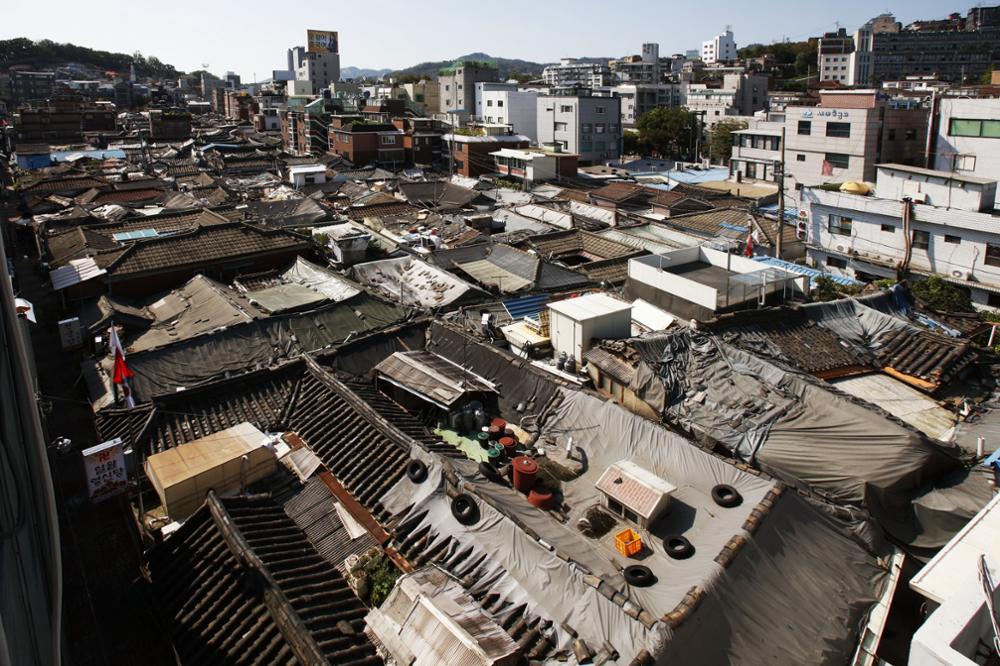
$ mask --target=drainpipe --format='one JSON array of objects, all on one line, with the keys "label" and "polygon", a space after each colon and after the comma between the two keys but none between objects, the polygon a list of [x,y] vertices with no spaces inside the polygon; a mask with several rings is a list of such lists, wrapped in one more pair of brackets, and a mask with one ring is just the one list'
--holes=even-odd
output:
[{"label": "drainpipe", "polygon": [[912,253],[912,243],[913,241],[911,229],[911,200],[908,196],[902,199],[903,206],[902,213],[903,228],[904,248],[904,257],[899,266],[897,278],[899,280],[904,279],[908,271]]}]

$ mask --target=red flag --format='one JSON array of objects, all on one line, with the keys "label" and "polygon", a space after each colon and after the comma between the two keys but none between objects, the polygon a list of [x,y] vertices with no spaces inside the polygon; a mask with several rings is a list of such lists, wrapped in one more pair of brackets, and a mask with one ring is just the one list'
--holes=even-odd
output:
[{"label": "red flag", "polygon": [[116,350],[115,352],[114,367],[113,380],[115,384],[123,384],[126,379],[134,376],[133,372],[126,365],[125,360],[120,351]]},{"label": "red flag", "polygon": [[754,244],[752,232],[748,236],[745,246],[745,250],[744,253],[747,258],[751,258],[753,255]]},{"label": "red flag", "polygon": [[129,385],[127,380],[135,375],[126,365],[124,351],[117,333],[115,326],[112,324],[110,331],[109,342],[114,357],[113,380],[114,384],[122,386],[123,395],[126,407],[131,408],[135,407],[135,402]]}]

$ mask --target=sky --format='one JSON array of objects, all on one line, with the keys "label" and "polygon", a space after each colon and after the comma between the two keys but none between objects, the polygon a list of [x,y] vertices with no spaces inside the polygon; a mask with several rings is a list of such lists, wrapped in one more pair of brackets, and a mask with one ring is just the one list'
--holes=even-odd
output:
[{"label": "sky", "polygon": [[104,0],[95,4],[69,0],[48,0],[44,2],[17,2],[0,23],[0,38],[26,37],[72,43],[97,49],[154,56],[184,71],[206,68],[217,74],[233,70],[246,81],[267,79],[272,69],[285,69],[287,48],[304,44],[306,28],[339,31],[342,66],[401,69],[424,61],[447,60],[476,51],[493,56],[551,63],[562,57],[597,56],[617,57],[638,53],[643,42],[659,42],[661,56],[701,47],[700,43],[731,26],[738,46],[783,40],[800,40],[842,27],[852,30],[883,11],[892,11],[901,22],[944,17],[954,11],[967,12],[973,1],[911,0],[883,6],[860,0],[762,0],[707,0],[669,3],[662,0],[633,0],[623,3],[594,0],[507,0],[498,4],[450,0],[382,0],[376,4],[337,1],[297,4],[259,0],[174,0],[167,2]]}]

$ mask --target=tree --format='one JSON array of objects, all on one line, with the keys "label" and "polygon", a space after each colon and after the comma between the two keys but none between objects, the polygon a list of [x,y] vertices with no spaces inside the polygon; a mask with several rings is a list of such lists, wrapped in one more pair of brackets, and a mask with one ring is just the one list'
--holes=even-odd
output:
[{"label": "tree", "polygon": [[746,129],[748,123],[741,121],[728,120],[717,123],[712,131],[709,142],[710,155],[717,163],[728,164],[731,157],[732,149],[732,133],[736,131]]},{"label": "tree", "polygon": [[939,276],[933,275],[913,284],[911,289],[914,295],[922,301],[927,307],[940,312],[974,312],[971,299],[967,290],[946,281]]},{"label": "tree", "polygon": [[691,154],[691,148],[693,133],[697,131],[694,114],[680,107],[657,107],[646,113],[640,118],[637,124],[640,140],[646,144],[654,152],[661,157],[687,156]]},{"label": "tree", "polygon": [[623,152],[627,155],[645,155],[648,151],[648,146],[640,137],[639,133],[632,131],[625,131],[623,135]]}]

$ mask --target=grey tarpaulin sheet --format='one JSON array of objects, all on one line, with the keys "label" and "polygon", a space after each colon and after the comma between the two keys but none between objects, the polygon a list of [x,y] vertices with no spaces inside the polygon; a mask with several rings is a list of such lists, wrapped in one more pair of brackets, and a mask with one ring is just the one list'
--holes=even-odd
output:
[{"label": "grey tarpaulin sheet", "polygon": [[[649,588],[635,588],[631,591],[640,605],[660,616],[672,611],[694,585],[703,585],[722,570],[713,560],[733,536],[743,533],[742,526],[756,506],[776,484],[773,480],[750,474],[693,445],[678,435],[615,404],[578,391],[563,390],[563,400],[548,418],[542,430],[542,438],[555,439],[555,449],[564,449],[571,436],[573,448],[582,450],[587,462],[583,476],[563,485],[564,501],[571,507],[570,524],[575,524],[588,508],[601,503],[601,494],[594,486],[606,469],[617,461],[628,460],[678,487],[666,515],[649,530],[638,530],[653,553],[641,562],[651,568],[661,581]],[[685,560],[673,560],[664,551],[662,538],[670,535],[683,535],[695,545],[695,555]],[[720,483],[731,484],[745,499],[739,507],[722,510],[711,499],[711,488]],[[606,557],[616,559],[625,567],[631,562],[617,555],[609,538],[604,548]]]},{"label": "grey tarpaulin sheet", "polygon": [[[658,623],[650,631],[583,581],[583,571],[538,543],[503,513],[530,527],[574,562],[593,560],[595,543],[526,503],[521,495],[483,481],[471,466],[458,463],[459,470],[488,501],[480,501],[481,521],[465,528],[451,517],[450,503],[440,484],[440,465],[456,465],[418,449],[412,454],[430,463],[429,481],[417,486],[404,477],[380,501],[400,522],[417,521],[410,534],[429,529],[423,551],[430,552],[444,539],[454,539],[441,566],[461,571],[461,563],[484,559],[471,591],[477,596],[496,593],[513,607],[526,603],[526,616],[552,621],[553,642],[566,651],[571,639],[562,624],[569,626],[592,647],[607,641],[621,654],[617,663],[626,664],[645,646],[662,663],[719,664],[843,664],[853,653],[860,623],[879,592],[883,573],[868,550],[846,536],[847,529],[793,493],[782,494],[752,536],[743,531],[741,523],[774,482],[742,471],[620,407],[578,392],[565,391],[564,401],[547,421],[543,436],[570,437],[588,454],[592,468],[565,488],[567,504],[585,505],[593,498],[592,478],[607,459],[633,458],[680,482],[675,510],[683,521],[690,515],[681,507],[705,501],[695,496],[702,484],[734,483],[746,497],[739,511],[726,518],[696,517],[688,533],[698,546],[695,556],[668,570],[647,560],[659,581],[646,589],[620,587],[620,575],[609,580],[632,600],[658,617],[672,609],[694,584],[704,588],[706,596],[676,633]],[[743,534],[749,541],[727,570],[715,563],[711,539]],[[571,651],[560,656],[569,660],[550,662],[575,664]]]},{"label": "grey tarpaulin sheet", "polygon": [[[526,617],[553,620],[553,641],[559,649],[568,652],[568,660],[554,663],[575,664],[571,649],[572,636],[560,625],[569,625],[590,645],[596,649],[607,639],[623,656],[615,663],[626,664],[645,646],[655,651],[661,636],[656,627],[651,631],[638,621],[624,614],[621,608],[584,582],[584,571],[559,558],[516,526],[514,522],[485,502],[479,501],[481,520],[470,528],[459,524],[451,514],[450,499],[439,486],[430,493],[420,492],[414,504],[400,519],[414,519],[425,513],[414,530],[430,529],[424,550],[431,550],[444,539],[454,539],[446,558],[438,564],[447,570],[460,566],[457,562],[469,563],[482,559],[477,582],[470,591],[479,594],[497,594],[514,607],[524,604]],[[412,491],[399,486],[414,486],[404,476],[382,501],[383,505],[398,506]]]},{"label": "grey tarpaulin sheet", "polygon": [[866,350],[873,351],[877,348],[876,342],[886,332],[892,330],[906,330],[914,332],[920,330],[904,319],[885,313],[900,311],[892,305],[892,297],[887,293],[869,297],[865,302],[882,306],[885,310],[876,309],[856,299],[843,299],[827,302],[813,303],[802,306],[801,310],[807,318],[830,330],[843,339]]},{"label": "grey tarpaulin sheet", "polygon": [[[541,372],[531,367],[530,362],[475,340],[434,321],[430,329],[430,340],[426,349],[440,355],[455,363],[474,369],[475,373],[499,385],[499,404],[502,417],[515,422],[528,415],[537,415],[558,391],[559,385],[553,378],[542,376]],[[524,411],[518,411],[516,406],[524,404]]]},{"label": "grey tarpaulin sheet", "polygon": [[867,508],[885,530],[904,543],[948,540],[951,534],[934,524],[918,524],[911,503],[912,498],[925,490],[935,478],[960,466],[957,449],[936,443],[922,435],[821,386],[817,380],[785,370],[724,343],[708,333],[686,330],[632,341],[646,362],[652,365],[664,381],[669,398],[666,415],[683,426],[719,442],[739,458],[756,464],[790,483],[816,491],[835,502]]},{"label": "grey tarpaulin sheet", "polygon": [[173,345],[127,357],[128,366],[135,374],[133,389],[138,399],[145,402],[155,395],[171,392],[222,376],[241,373],[268,366],[301,352],[315,351],[389,326],[405,319],[410,312],[404,308],[388,304],[367,295],[362,295],[346,302],[334,304],[312,311],[257,320]]},{"label": "grey tarpaulin sheet", "polygon": [[736,664],[752,666],[811,665],[842,666],[850,661],[867,612],[880,594],[886,573],[873,557],[842,533],[841,526],[823,515],[797,494],[786,492],[766,517],[761,527],[710,589],[688,622],[681,624],[657,661],[662,664]]},{"label": "grey tarpaulin sheet", "polygon": [[404,325],[398,330],[389,331],[345,344],[318,358],[320,363],[337,371],[345,372],[352,375],[369,379],[375,366],[396,352],[424,350],[427,325],[427,321],[418,321]]}]

